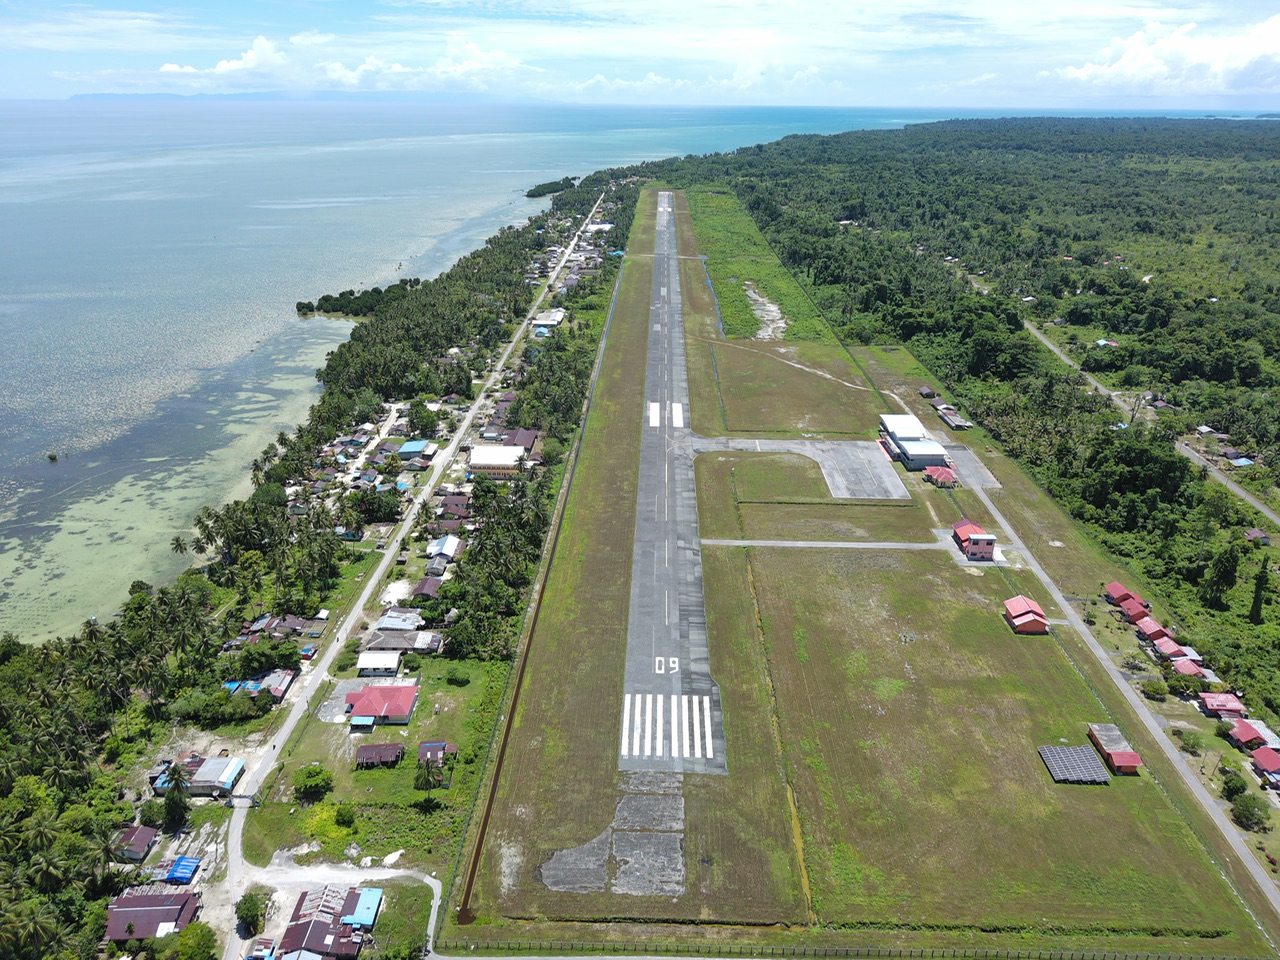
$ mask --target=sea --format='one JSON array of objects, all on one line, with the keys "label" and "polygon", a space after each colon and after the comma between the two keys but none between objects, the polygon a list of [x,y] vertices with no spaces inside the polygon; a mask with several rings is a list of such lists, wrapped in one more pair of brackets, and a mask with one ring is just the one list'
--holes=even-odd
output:
[{"label": "sea", "polygon": [[1009,111],[833,108],[582,107],[539,104],[440,103],[388,100],[103,97],[52,101],[0,101],[0,357],[0,630],[34,643],[70,633],[87,619],[114,616],[134,580],[168,583],[190,562],[169,549],[174,535],[188,535],[197,510],[248,494],[250,461],[282,430],[291,431],[319,395],[314,372],[351,330],[347,321],[297,318],[295,302],[411,277],[432,278],[505,225],[522,223],[550,203],[523,197],[535,183],[650,159],[731,150],[792,134],[884,129],[958,116],[997,116]]}]

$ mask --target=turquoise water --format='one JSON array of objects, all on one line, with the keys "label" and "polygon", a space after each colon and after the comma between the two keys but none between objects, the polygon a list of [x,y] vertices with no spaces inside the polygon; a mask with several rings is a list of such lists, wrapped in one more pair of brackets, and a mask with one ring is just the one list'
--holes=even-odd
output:
[{"label": "turquoise water", "polygon": [[110,616],[135,578],[163,582],[183,567],[167,546],[205,503],[219,503],[246,490],[247,464],[276,433],[303,418],[317,391],[312,373],[349,330],[342,322],[297,320],[292,305],[327,292],[385,283],[400,276],[432,277],[505,224],[521,222],[547,204],[522,197],[532,183],[646,159],[732,149],[797,133],[892,127],[954,115],[955,111],[435,106],[405,102],[295,102],[210,99],[124,99],[0,103],[0,207],[6,250],[0,261],[0,326],[5,360],[0,395],[0,628],[37,641],[72,629],[90,615]]}]

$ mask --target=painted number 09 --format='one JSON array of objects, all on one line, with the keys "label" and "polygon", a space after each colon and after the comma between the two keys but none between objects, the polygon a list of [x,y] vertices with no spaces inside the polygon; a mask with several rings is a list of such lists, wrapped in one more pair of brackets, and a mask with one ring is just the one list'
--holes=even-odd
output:
[{"label": "painted number 09", "polygon": [[674,674],[679,672],[679,657],[673,657],[667,658],[661,657],[657,657],[655,663],[655,672],[660,675],[668,673]]}]

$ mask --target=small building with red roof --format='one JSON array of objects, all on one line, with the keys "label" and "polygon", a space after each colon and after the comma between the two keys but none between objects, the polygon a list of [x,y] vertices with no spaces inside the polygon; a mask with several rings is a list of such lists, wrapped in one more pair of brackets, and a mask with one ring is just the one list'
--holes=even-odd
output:
[{"label": "small building with red roof", "polygon": [[1135,623],[1149,615],[1147,607],[1139,598],[1131,596],[1119,602],[1118,607],[1123,619],[1130,624]]},{"label": "small building with red roof", "polygon": [[418,697],[418,685],[369,685],[360,690],[346,695],[347,713],[351,715],[351,727],[370,727],[376,724],[408,724]]},{"label": "small building with red roof", "polygon": [[1106,586],[1104,590],[1106,600],[1110,603],[1117,605],[1130,598],[1134,595],[1118,581],[1113,581]]},{"label": "small building with red roof", "polygon": [[1280,753],[1269,747],[1263,747],[1254,750],[1251,755],[1252,764],[1255,771],[1265,784],[1273,788],[1280,788]]},{"label": "small building with red roof", "polygon": [[995,536],[986,532],[980,525],[966,519],[962,519],[953,524],[953,539],[967,560],[993,560],[996,543]]},{"label": "small building with red roof", "polygon": [[1089,723],[1088,728],[1088,736],[1100,753],[1112,773],[1120,775],[1127,774],[1135,776],[1142,765],[1141,755],[1134,751],[1117,726],[1113,724],[1099,724]]},{"label": "small building with red roof", "polygon": [[1004,602],[1004,617],[1016,634],[1043,634],[1048,632],[1049,622],[1042,608],[1033,600],[1022,595],[1018,595]]},{"label": "small building with red roof", "polygon": [[1164,659],[1184,658],[1186,654],[1186,650],[1170,638],[1166,637],[1154,642],[1153,647]]},{"label": "small building with red roof", "polygon": [[1262,747],[1267,746],[1266,739],[1250,722],[1242,719],[1236,721],[1232,729],[1227,736],[1234,745],[1241,749],[1252,750]]},{"label": "small building with red roof", "polygon": [[924,469],[923,474],[924,480],[940,488],[953,488],[959,486],[959,481],[955,471],[948,467],[940,466],[929,466]]},{"label": "small building with red roof", "polygon": [[1232,693],[1212,693],[1200,693],[1198,696],[1205,713],[1215,718],[1237,720],[1248,716],[1248,711],[1244,704]]},{"label": "small building with red roof", "polygon": [[1149,615],[1137,621],[1134,625],[1141,639],[1152,642],[1171,637],[1167,630]]},{"label": "small building with red roof", "polygon": [[1204,669],[1197,663],[1193,660],[1186,658],[1180,658],[1172,661],[1172,667],[1175,672],[1181,675],[1198,677],[1203,678],[1205,674]]}]

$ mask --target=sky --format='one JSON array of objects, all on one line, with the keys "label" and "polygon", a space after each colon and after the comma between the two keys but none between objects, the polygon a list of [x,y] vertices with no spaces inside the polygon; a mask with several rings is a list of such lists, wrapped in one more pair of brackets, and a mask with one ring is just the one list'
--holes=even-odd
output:
[{"label": "sky", "polygon": [[128,0],[120,4],[47,0],[0,0],[0,99],[45,99],[88,93],[281,93],[304,95],[325,91],[411,91],[434,96],[600,103],[880,106],[1067,107],[1098,108],[1280,110],[1280,0],[708,0]]}]

